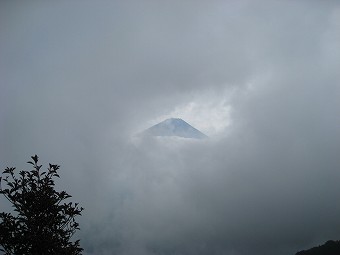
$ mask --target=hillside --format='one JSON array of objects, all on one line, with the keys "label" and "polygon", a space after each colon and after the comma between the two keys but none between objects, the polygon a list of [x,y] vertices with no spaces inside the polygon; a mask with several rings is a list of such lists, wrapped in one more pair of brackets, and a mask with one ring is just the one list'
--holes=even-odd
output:
[{"label": "hillside", "polygon": [[340,241],[335,241],[329,240],[331,241],[328,241],[324,244],[320,246],[312,248],[308,250],[305,250],[297,252],[296,255],[339,255],[340,253]]}]

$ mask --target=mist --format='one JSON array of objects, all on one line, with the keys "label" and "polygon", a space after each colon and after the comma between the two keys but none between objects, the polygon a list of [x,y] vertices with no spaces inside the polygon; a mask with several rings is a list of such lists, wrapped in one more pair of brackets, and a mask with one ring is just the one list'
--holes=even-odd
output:
[{"label": "mist", "polygon": [[[81,230],[77,234],[86,255],[131,255],[181,254],[274,255],[292,254],[331,239],[340,240],[340,185],[340,114],[340,4],[336,1],[173,1],[67,1],[37,2],[1,1],[0,9],[0,167],[14,166],[21,170],[30,167],[25,163],[31,155],[38,154],[45,168],[48,163],[61,164],[57,189],[64,189],[86,209],[79,219]],[[135,135],[168,117],[181,118],[210,137],[205,140],[147,137]],[[9,206],[1,197],[0,210],[8,210]]]}]

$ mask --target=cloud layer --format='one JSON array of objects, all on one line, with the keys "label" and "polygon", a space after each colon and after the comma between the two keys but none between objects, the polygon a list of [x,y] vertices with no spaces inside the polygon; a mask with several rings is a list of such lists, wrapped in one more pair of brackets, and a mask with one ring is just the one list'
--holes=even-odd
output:
[{"label": "cloud layer", "polygon": [[[18,3],[14,1],[3,1],[0,5],[0,155],[1,167],[12,166],[23,168],[30,155],[37,153],[44,163],[58,163],[62,165],[59,187],[67,190],[86,210],[80,220],[82,229],[79,234],[86,254],[152,255],[157,254],[225,254],[240,255],[293,254],[299,250],[340,236],[339,203],[340,157],[340,117],[340,52],[339,48],[340,6],[336,1],[255,1],[172,2],[143,1],[139,2],[75,1]],[[133,133],[154,121],[173,114],[186,116],[191,124],[213,135],[207,142],[176,139],[132,139]],[[9,207],[1,202],[0,209]]]}]

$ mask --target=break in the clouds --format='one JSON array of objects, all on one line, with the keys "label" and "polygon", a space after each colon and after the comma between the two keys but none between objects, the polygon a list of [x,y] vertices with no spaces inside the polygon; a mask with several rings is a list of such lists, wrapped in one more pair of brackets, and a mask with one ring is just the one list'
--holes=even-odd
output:
[{"label": "break in the clouds", "polygon": [[160,115],[153,119],[142,123],[140,129],[144,129],[145,127],[149,127],[150,125],[158,123],[168,118],[176,117],[181,118],[187,121],[195,127],[198,128],[205,133],[213,137],[225,132],[227,127],[231,124],[231,106],[228,101],[230,100],[233,91],[228,91],[224,93],[217,95],[210,92],[203,91],[203,93],[195,96],[188,97],[188,101],[178,105],[171,109],[169,113]]},{"label": "break in the clouds", "polygon": [[[323,243],[326,239],[340,239],[340,185],[340,117],[340,36],[340,4],[336,1],[80,1],[31,2],[1,1],[0,7],[0,163],[3,170],[7,165],[23,168],[31,155],[37,153],[43,162],[61,164],[59,188],[67,190],[86,209],[80,219],[81,227],[79,235],[86,254],[150,255],[163,254],[217,254],[239,255],[294,254],[299,250]],[[142,138],[136,143],[130,139],[136,133],[169,117],[181,118],[209,136],[206,140]],[[2,199],[0,209],[8,209],[8,204]]]}]

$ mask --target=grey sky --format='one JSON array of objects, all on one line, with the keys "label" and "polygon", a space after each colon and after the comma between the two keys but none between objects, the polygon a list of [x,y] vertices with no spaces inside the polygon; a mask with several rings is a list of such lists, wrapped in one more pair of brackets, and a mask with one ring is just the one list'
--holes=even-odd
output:
[{"label": "grey sky", "polygon": [[[87,254],[152,255],[157,254],[268,255],[294,254],[298,250],[340,237],[340,156],[340,17],[340,4],[336,1],[99,1],[0,1],[0,165],[3,170],[7,166],[26,167],[25,162],[36,152],[45,164],[49,162],[61,164],[60,188],[66,189],[86,210],[80,219],[82,230],[79,234]],[[163,117],[174,113],[185,116],[198,129],[211,131],[210,140],[203,142],[166,139],[133,139],[134,132]],[[5,202],[0,202],[0,209],[6,208]]]}]

